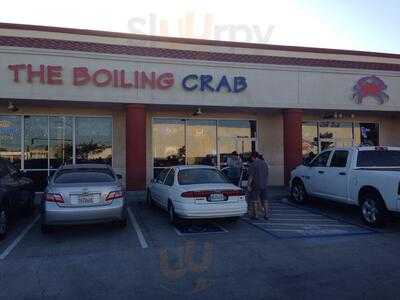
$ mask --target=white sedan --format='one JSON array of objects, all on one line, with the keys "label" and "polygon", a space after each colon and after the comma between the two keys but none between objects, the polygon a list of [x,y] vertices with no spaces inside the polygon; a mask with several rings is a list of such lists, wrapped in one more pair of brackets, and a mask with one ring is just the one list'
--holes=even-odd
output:
[{"label": "white sedan", "polygon": [[224,175],[220,171],[213,167],[207,166],[186,166],[178,166],[164,169],[150,185],[147,192],[147,201],[149,205],[155,204],[168,211],[170,222],[173,223],[179,218],[189,219],[210,218],[237,218],[244,215],[247,211],[247,206],[246,197],[243,191],[238,187],[230,183]]}]

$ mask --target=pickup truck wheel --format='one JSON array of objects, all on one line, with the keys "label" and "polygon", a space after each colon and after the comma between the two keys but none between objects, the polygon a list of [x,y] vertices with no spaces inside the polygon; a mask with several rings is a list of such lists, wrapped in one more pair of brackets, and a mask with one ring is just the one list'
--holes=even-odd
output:
[{"label": "pickup truck wheel", "polygon": [[8,215],[6,209],[2,208],[0,208],[0,240],[1,240],[6,236],[8,228]]},{"label": "pickup truck wheel", "polygon": [[300,181],[296,181],[292,184],[291,193],[291,199],[296,203],[301,204],[306,202],[308,198],[308,196],[303,183]]},{"label": "pickup truck wheel", "polygon": [[361,215],[363,220],[368,226],[375,227],[383,227],[386,225],[387,217],[387,211],[381,198],[377,195],[372,193],[367,194],[363,195],[361,200],[360,207]]}]

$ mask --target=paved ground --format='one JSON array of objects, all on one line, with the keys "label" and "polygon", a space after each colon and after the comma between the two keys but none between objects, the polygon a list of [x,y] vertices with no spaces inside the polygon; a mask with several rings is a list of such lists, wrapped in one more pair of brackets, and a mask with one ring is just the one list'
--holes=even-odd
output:
[{"label": "paved ground", "polygon": [[400,225],[397,221],[388,229],[373,231],[361,225],[356,209],[317,201],[301,207],[288,204],[276,190],[272,218],[267,222],[254,222],[244,219],[236,223],[221,221],[199,222],[187,224],[178,230],[168,225],[166,213],[156,209],[150,209],[140,202],[131,204],[132,222],[123,230],[107,225],[81,226],[60,228],[50,235],[41,235],[37,222],[27,231],[34,218],[20,220],[6,240],[0,242],[0,299],[104,299],[108,298],[125,299],[185,299],[189,297],[193,299],[273,299],[399,299],[400,261]]}]

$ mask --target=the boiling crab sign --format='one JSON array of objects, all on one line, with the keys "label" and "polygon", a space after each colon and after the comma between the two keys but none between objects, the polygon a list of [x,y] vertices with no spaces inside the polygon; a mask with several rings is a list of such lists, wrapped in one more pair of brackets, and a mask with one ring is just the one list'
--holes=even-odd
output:
[{"label": "the boiling crab sign", "polygon": [[353,88],[353,97],[354,101],[358,104],[362,104],[367,97],[371,97],[375,99],[381,105],[389,101],[389,95],[386,93],[387,87],[383,80],[376,76],[367,76],[360,79],[356,83]]},{"label": "the boiling crab sign", "polygon": [[[176,85],[176,75],[172,72],[163,72],[161,73],[153,71],[120,69],[115,69],[101,68],[94,70],[90,70],[85,66],[77,66],[73,67],[70,74],[66,75],[64,66],[58,65],[41,65],[35,66],[31,64],[12,64],[7,66],[14,82],[19,83],[23,82],[32,84],[51,85],[61,85],[65,84],[65,77],[69,75],[72,79],[72,85],[76,87],[83,86],[93,86],[99,88],[111,87],[125,89],[137,89],[168,90]],[[179,83],[182,89],[189,92],[198,91],[202,92],[231,93],[241,93],[247,89],[247,82],[246,77],[240,76],[230,76],[222,74],[218,78],[214,75],[202,73],[196,74],[195,73],[184,74]]]}]

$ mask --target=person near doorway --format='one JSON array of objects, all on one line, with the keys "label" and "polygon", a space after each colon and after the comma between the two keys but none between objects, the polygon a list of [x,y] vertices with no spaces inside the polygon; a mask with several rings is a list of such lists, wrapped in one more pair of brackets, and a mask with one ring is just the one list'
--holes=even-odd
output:
[{"label": "person near doorway", "polygon": [[241,159],[237,152],[233,151],[229,157],[227,159],[228,174],[227,172],[228,177],[232,183],[238,186],[240,180],[242,169],[243,164]]},{"label": "person near doorway", "polygon": [[249,166],[248,191],[249,211],[251,219],[257,219],[257,207],[260,206],[263,208],[264,216],[265,219],[268,219],[268,209],[267,194],[268,172],[269,174],[268,166],[265,160],[261,159],[260,160],[260,156],[257,152],[253,152],[251,156],[251,162]]}]

